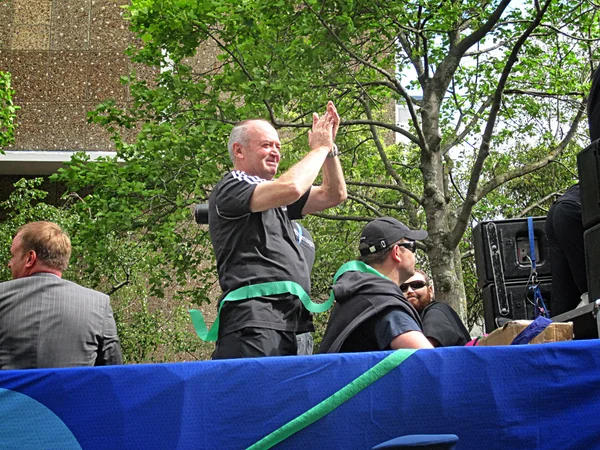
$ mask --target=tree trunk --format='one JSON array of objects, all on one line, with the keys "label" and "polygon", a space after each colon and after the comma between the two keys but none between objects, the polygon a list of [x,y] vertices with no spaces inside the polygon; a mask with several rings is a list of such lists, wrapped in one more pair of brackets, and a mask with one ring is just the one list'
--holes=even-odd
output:
[{"label": "tree trunk", "polygon": [[437,243],[432,239],[428,252],[435,289],[435,299],[448,304],[458,313],[462,320],[466,323],[467,314],[466,297],[463,280],[460,253],[458,249],[451,250],[447,248],[441,243]]},{"label": "tree trunk", "polygon": [[424,133],[429,149],[421,151],[421,164],[420,168],[423,175],[424,185],[423,207],[425,211],[429,236],[427,243],[427,251],[431,267],[432,277],[434,282],[436,299],[450,305],[464,321],[467,317],[466,296],[463,281],[461,259],[458,247],[452,245],[449,238],[456,221],[455,214],[446,192],[447,180],[447,174],[444,169],[444,159],[440,149],[440,139],[438,130],[439,104],[437,108],[435,96],[430,96],[431,102],[424,102],[423,107],[424,112],[422,116]]}]

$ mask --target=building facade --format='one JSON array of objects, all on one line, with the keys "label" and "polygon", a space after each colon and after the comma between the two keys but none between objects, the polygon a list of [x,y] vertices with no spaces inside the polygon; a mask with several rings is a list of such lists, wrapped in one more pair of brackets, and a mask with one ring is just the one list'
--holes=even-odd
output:
[{"label": "building facade", "polygon": [[[128,0],[0,0],[0,71],[10,71],[15,92],[14,101],[21,108],[17,114],[17,127],[14,145],[4,149],[7,155],[0,155],[0,200],[6,198],[14,182],[23,176],[48,175],[70,159],[72,152],[87,151],[93,156],[111,154],[114,148],[108,133],[99,126],[87,123],[87,114],[104,100],[111,99],[123,106],[129,101],[128,87],[120,83],[120,77],[135,69],[141,77],[152,77],[153,70],[143,66],[135,68],[123,52],[135,40],[128,28],[128,23],[122,18],[125,12],[122,6]],[[49,201],[55,201],[60,196],[55,187],[46,185],[51,191]]]}]

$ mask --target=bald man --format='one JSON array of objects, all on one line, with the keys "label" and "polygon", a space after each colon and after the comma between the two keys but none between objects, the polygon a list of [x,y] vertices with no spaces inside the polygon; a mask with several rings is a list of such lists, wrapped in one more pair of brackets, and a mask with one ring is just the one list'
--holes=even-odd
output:
[{"label": "bald man", "polygon": [[[249,293],[240,300],[223,302],[220,312],[218,337],[213,359],[247,357],[296,355],[297,351],[296,335],[314,330],[310,313],[305,309],[298,296],[291,292],[277,293],[266,288],[270,282],[290,282],[306,293],[310,292],[310,272],[299,241],[295,235],[292,220],[338,205],[346,199],[346,187],[334,140],[340,120],[334,105],[329,101],[326,113],[321,117],[314,113],[312,128],[308,135],[310,150],[304,158],[279,177],[275,179],[281,156],[281,143],[277,132],[269,122],[262,120],[246,120],[236,125],[231,132],[228,149],[235,169],[224,176],[212,191],[209,201],[209,229],[216,258],[220,285],[223,292],[220,303],[232,292],[250,286],[258,290]],[[313,187],[314,180],[322,172],[322,185]]]}]

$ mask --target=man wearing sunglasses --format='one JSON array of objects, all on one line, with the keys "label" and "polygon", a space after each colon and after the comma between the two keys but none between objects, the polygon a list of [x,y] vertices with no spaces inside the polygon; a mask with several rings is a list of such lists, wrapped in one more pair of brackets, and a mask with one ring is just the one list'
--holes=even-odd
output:
[{"label": "man wearing sunglasses", "polygon": [[438,302],[434,300],[434,290],[427,275],[424,271],[416,269],[413,276],[400,285],[400,289],[407,299],[421,315],[423,323],[423,333],[434,347],[463,346],[472,339],[457,313],[446,303]]},{"label": "man wearing sunglasses", "polygon": [[333,287],[336,302],[320,347],[320,353],[352,352],[386,350],[404,348],[433,348],[422,332],[422,322],[418,313],[402,293],[399,286],[414,273],[416,241],[427,238],[427,232],[423,230],[411,230],[401,222],[391,217],[383,217],[374,220],[365,226],[361,235],[359,249],[361,255],[358,261],[352,261],[346,264],[338,271]]}]

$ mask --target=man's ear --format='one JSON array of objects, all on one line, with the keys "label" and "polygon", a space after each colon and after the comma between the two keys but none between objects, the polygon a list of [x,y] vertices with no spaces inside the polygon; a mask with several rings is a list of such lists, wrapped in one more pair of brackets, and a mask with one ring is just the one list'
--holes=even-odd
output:
[{"label": "man's ear", "polygon": [[400,246],[396,245],[394,245],[394,246],[390,253],[392,255],[391,256],[395,262],[401,262],[402,260]]},{"label": "man's ear", "polygon": [[242,146],[239,142],[234,142],[233,145],[233,152],[234,156],[238,159],[243,159]]},{"label": "man's ear", "polygon": [[27,256],[27,260],[24,267],[29,268],[33,267],[37,259],[37,256],[35,251],[33,250],[29,250]]}]

